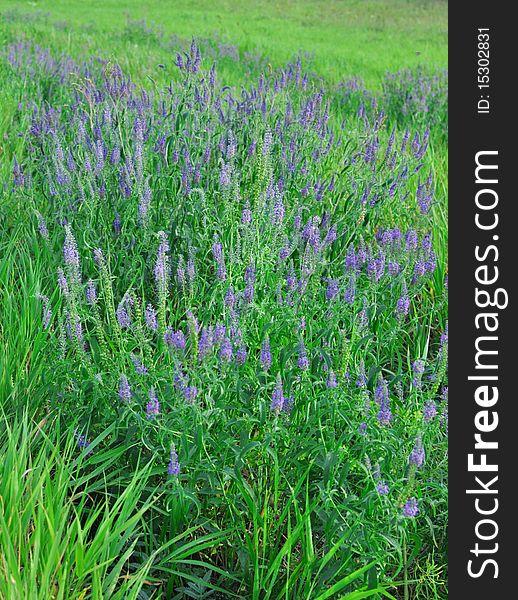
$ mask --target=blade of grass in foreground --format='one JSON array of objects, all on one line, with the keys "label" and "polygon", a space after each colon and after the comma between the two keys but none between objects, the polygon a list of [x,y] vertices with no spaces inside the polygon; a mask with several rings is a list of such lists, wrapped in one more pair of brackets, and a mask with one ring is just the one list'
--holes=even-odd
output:
[{"label": "blade of grass in foreground", "polygon": [[[152,563],[152,557],[135,564],[132,555],[141,534],[141,519],[151,505],[151,500],[139,501],[145,486],[149,484],[151,466],[147,466],[136,472],[116,500],[111,502],[107,494],[96,493],[95,503],[87,485],[80,490],[77,486],[79,466],[74,467],[72,456],[78,451],[72,431],[62,438],[58,429],[46,423],[34,424],[25,416],[11,424],[4,415],[0,423],[0,447],[3,458],[0,473],[0,597],[12,599],[85,598],[137,598]],[[106,487],[110,486],[110,474],[106,473]],[[88,469],[88,455],[81,468]]]}]

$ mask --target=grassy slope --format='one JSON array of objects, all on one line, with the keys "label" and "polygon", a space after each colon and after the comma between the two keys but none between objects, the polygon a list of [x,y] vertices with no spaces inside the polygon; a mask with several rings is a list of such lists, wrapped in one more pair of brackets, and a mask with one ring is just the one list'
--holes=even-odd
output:
[{"label": "grassy slope", "polygon": [[[422,63],[434,66],[445,67],[447,63],[447,2],[438,0],[324,0],[282,1],[221,0],[217,2],[210,0],[149,0],[142,2],[131,0],[107,0],[83,2],[79,0],[48,0],[26,3],[0,0],[0,10],[13,9],[50,12],[50,21],[67,21],[73,25],[92,26],[106,31],[123,29],[128,14],[132,19],[144,19],[161,27],[165,33],[174,33],[182,37],[219,35],[224,40],[237,45],[241,51],[258,51],[276,64],[284,63],[300,50],[314,54],[314,70],[335,82],[352,75],[361,75],[369,86],[377,85],[386,71],[394,71]],[[77,41],[71,38],[68,43],[75,45]]]},{"label": "grassy slope", "polygon": [[[0,23],[0,45],[29,31],[37,36],[42,45],[49,45],[79,54],[84,47],[110,53],[121,62],[140,67],[154,60],[163,60],[164,51],[124,39],[125,12],[133,19],[144,18],[161,26],[165,32],[188,38],[193,35],[206,36],[217,33],[226,41],[237,44],[241,51],[258,51],[268,56],[274,65],[281,65],[299,50],[314,52],[313,69],[333,82],[354,75],[361,75],[369,87],[378,87],[383,73],[423,63],[445,67],[447,59],[446,35],[447,23],[445,2],[348,0],[283,2],[219,1],[217,7],[208,0],[199,1],[193,9],[186,0],[141,2],[108,0],[92,2],[58,0],[26,3],[0,1],[0,12],[15,8],[25,12],[38,10],[52,13],[47,23]],[[29,397],[34,404],[34,392],[41,367],[36,359],[41,343],[41,334],[36,316],[40,309],[36,295],[41,275],[45,270],[44,257],[36,254],[27,235],[35,235],[23,211],[8,211],[0,190],[0,348],[0,411],[22,406]],[[10,160],[4,161],[1,153],[11,154],[6,144],[21,143],[13,134],[11,120],[18,99],[2,78],[0,74],[0,182],[10,176]],[[439,148],[435,160],[442,187],[446,186],[446,151]],[[58,29],[52,24],[59,20],[69,21],[74,28],[70,31]],[[445,214],[438,214],[442,235],[446,236]],[[5,404],[5,398],[11,394],[15,404]]]}]

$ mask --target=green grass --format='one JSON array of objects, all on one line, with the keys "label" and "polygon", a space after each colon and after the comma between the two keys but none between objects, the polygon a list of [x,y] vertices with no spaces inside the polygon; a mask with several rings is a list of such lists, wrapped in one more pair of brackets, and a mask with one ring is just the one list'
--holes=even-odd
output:
[{"label": "green grass", "polygon": [[[143,19],[162,29],[166,37],[172,33],[184,38],[219,36],[222,41],[237,45],[241,52],[260,53],[275,66],[284,64],[300,51],[314,55],[311,65],[313,70],[333,83],[360,74],[369,87],[376,87],[386,72],[424,64],[444,68],[447,64],[447,2],[439,0],[341,0],[266,1],[253,2],[249,0],[223,1],[150,0],[143,2],[108,0],[85,2],[74,0],[50,0],[25,3],[1,0],[0,11],[17,9],[22,13],[50,13],[49,23],[69,23],[74,28],[69,32],[46,26],[43,31],[51,40],[57,37],[68,51],[81,48],[89,32],[95,30],[97,49],[124,60],[123,52],[129,61],[148,51],[145,39],[128,43],[119,37],[124,30],[128,16],[133,20]],[[22,30],[28,25],[19,23],[18,28]]]},{"label": "green grass", "polygon": [[[396,528],[394,507],[372,491],[375,484],[364,462],[366,456],[390,466],[413,442],[409,433],[394,433],[364,449],[359,441],[350,397],[314,394],[294,421],[302,437],[297,445],[282,422],[272,424],[264,398],[259,413],[240,404],[254,401],[245,387],[226,390],[232,401],[220,402],[217,377],[208,408],[182,412],[183,424],[172,422],[170,434],[174,435],[185,471],[178,480],[164,480],[164,457],[146,448],[134,430],[114,423],[102,428],[98,416],[80,414],[81,402],[88,401],[92,385],[85,386],[65,420],[58,385],[69,365],[55,367],[46,332],[42,331],[40,293],[49,293],[56,313],[61,304],[54,273],[62,261],[62,232],[55,228],[47,245],[37,235],[35,210],[50,211],[38,186],[26,196],[0,189],[0,374],[0,476],[0,599],[81,598],[252,598],[256,600],[394,599],[445,600],[445,457],[434,456],[425,480],[419,483],[425,515],[418,525]],[[425,65],[433,70],[446,68],[447,2],[388,0],[383,1],[219,2],[84,2],[60,0],[24,3],[0,1],[0,47],[21,38],[77,58],[99,54],[121,64],[140,84],[157,89],[180,77],[174,65],[175,52],[194,36],[211,39],[205,47],[204,67],[210,67],[218,41],[238,46],[240,59],[218,58],[218,79],[238,88],[292,59],[299,52],[312,54],[304,61],[332,90],[339,81],[359,75],[369,88],[379,92],[385,72]],[[431,211],[439,267],[420,297],[402,337],[354,338],[348,360],[355,367],[363,357],[400,375],[417,355],[426,357],[447,317],[443,278],[447,269],[447,154],[444,129],[432,131],[432,144],[426,156],[426,168],[434,168],[438,201]],[[25,138],[18,133],[28,129],[28,112],[17,107],[41,91],[42,79],[13,76],[0,57],[0,181],[10,180],[13,156],[28,160]],[[119,295],[131,282],[140,293],[150,278],[114,245],[109,254],[124,265],[111,280]],[[82,249],[91,248],[112,224],[98,225],[106,216],[92,212],[78,217],[75,232]],[[225,223],[218,202],[208,198],[209,229],[196,240],[210,250],[212,233]],[[82,431],[93,439],[87,452],[78,449],[74,433],[80,415]],[[45,91],[52,103],[67,103],[70,87]],[[104,377],[118,377],[121,365],[115,352]],[[332,117],[338,125],[343,115],[338,94],[334,96]],[[390,329],[390,319],[373,315],[382,336]],[[207,285],[198,304],[211,306],[213,291]],[[417,424],[420,414],[413,404],[406,412],[409,423]],[[377,216],[386,227],[397,217],[385,211]],[[195,232],[204,230],[192,215],[185,214]],[[267,321],[263,319],[253,330],[258,340]],[[387,295],[373,298],[383,312]],[[268,240],[257,239],[263,253],[268,254]],[[363,230],[372,239],[377,222]],[[352,130],[353,143],[359,143],[362,134]],[[410,115],[401,126],[417,126]],[[369,482],[357,497],[360,480]],[[393,485],[406,486],[403,474]],[[365,546],[373,550],[367,557],[360,554]],[[349,106],[348,120],[357,128]],[[340,163],[334,156],[329,171]],[[385,144],[389,130],[379,135]]]}]

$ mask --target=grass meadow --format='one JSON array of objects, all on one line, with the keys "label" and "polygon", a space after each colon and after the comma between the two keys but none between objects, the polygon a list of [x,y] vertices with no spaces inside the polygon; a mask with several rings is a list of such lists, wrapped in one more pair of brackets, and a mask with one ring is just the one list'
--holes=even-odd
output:
[{"label": "grass meadow", "polygon": [[0,2],[0,599],[191,599],[314,600],[341,599],[444,600],[447,596],[448,261],[447,250],[447,4],[438,0],[202,2],[7,2]]}]

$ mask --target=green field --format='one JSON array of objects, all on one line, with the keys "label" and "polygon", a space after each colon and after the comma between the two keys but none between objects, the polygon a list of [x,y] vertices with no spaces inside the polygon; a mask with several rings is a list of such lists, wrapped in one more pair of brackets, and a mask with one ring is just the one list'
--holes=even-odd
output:
[{"label": "green field", "polygon": [[429,0],[257,2],[113,1],[0,2],[0,570],[0,599],[186,598],[444,600],[447,596],[447,2]]},{"label": "green field", "polygon": [[[161,29],[165,36],[173,34],[189,39],[193,37],[218,37],[224,42],[236,45],[240,52],[260,53],[276,66],[284,64],[300,51],[314,55],[311,66],[319,74],[334,82],[360,74],[369,86],[377,86],[385,73],[424,64],[445,69],[447,63],[447,2],[440,0],[361,0],[254,2],[245,1],[211,2],[206,0],[199,2],[172,1],[122,2],[113,0],[89,2],[59,0],[52,2],[0,2],[0,10],[17,10],[20,14],[49,13],[49,26],[37,28],[40,36],[59,41],[61,46],[72,52],[87,46],[124,62],[134,60],[153,49],[141,41],[129,43],[123,38],[126,21],[145,19],[148,24]],[[73,25],[72,31],[62,36],[52,23]],[[22,31],[31,24],[15,24],[15,30]]]}]

